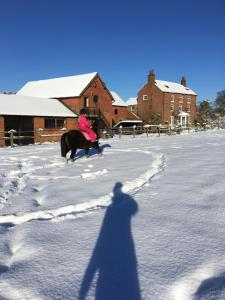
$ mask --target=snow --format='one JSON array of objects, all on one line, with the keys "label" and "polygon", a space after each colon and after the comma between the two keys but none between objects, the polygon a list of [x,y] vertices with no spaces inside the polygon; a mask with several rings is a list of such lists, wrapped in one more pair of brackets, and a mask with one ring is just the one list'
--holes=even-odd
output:
[{"label": "snow", "polygon": [[111,104],[114,106],[124,106],[126,107],[127,105],[123,100],[116,92],[112,91],[110,91],[111,94],[114,100],[116,100]]},{"label": "snow", "polygon": [[131,97],[127,100],[126,104],[129,105],[137,105],[137,98],[135,97]]},{"label": "snow", "polygon": [[160,90],[164,92],[177,93],[191,95],[197,95],[194,91],[189,88],[182,85],[182,84],[171,82],[159,80],[155,80],[156,85]]},{"label": "snow", "polygon": [[89,158],[85,158],[82,150],[78,151],[76,162],[67,164],[61,156],[59,143],[0,148],[0,292],[0,299],[15,300],[38,299],[49,300],[53,299],[138,300],[200,300],[225,299],[225,262],[224,247],[225,225],[225,204],[224,200],[225,184],[224,172],[225,164],[225,130],[219,130],[167,136],[147,135],[114,137],[113,139],[101,140],[102,156],[91,150]]},{"label": "snow", "polygon": [[57,98],[74,97],[78,97],[83,91],[90,83],[94,79],[98,72],[94,72],[92,73],[84,74],[57,78],[47,79],[45,80],[31,81],[26,84],[16,93],[20,95],[31,96],[49,98]]},{"label": "snow", "polygon": [[186,112],[183,112],[183,111],[179,113],[178,116],[180,117],[185,116],[183,117],[187,116],[191,116]]},{"label": "snow", "polygon": [[41,116],[64,117],[77,117],[77,115],[75,114],[64,105],[60,101],[56,99],[48,99],[33,97],[18,95],[10,95],[0,94],[0,114],[2,115],[37,116]]}]

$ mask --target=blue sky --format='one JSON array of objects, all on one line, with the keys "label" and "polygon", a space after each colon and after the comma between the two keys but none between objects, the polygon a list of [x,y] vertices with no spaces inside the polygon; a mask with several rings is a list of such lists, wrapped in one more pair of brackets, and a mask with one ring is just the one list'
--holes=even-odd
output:
[{"label": "blue sky", "polygon": [[225,89],[225,0],[194,0],[184,1],[172,0],[168,1],[138,0],[129,1],[125,0],[82,0],[0,0],[0,91],[10,90],[15,92],[23,86],[27,81],[74,75],[93,72],[97,71],[109,89],[117,92],[125,101],[130,97],[134,97],[146,82],[149,70],[155,69],[156,79],[176,82],[180,82],[182,75],[186,76],[188,86],[198,93],[198,102],[207,99],[214,101],[216,97],[217,92]]}]

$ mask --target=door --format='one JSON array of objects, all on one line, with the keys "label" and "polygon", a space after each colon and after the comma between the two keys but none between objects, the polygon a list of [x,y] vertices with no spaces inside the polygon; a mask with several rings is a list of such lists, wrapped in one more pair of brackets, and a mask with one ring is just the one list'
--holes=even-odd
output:
[{"label": "door", "polygon": [[[34,134],[33,121],[33,117],[25,116],[6,116],[4,117],[5,127],[5,131],[8,131],[12,129],[16,130],[16,132],[15,136],[23,136],[23,138],[14,140],[14,144],[21,145],[33,144],[34,142]],[[6,139],[6,146],[10,145],[10,141]],[[9,134],[5,135],[9,137]]]}]

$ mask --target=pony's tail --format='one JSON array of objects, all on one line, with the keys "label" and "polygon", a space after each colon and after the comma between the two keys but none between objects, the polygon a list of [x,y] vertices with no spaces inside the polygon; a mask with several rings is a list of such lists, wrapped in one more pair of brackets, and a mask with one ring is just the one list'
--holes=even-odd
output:
[{"label": "pony's tail", "polygon": [[66,137],[68,133],[67,132],[65,133],[61,136],[61,156],[66,158],[66,155],[69,150],[69,149],[66,143]]}]

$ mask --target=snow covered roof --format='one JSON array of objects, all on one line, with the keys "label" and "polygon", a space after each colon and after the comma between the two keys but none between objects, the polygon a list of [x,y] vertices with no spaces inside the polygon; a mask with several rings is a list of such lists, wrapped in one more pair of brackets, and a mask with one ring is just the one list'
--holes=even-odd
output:
[{"label": "snow covered roof", "polygon": [[189,116],[191,115],[186,112],[183,112],[183,111],[179,113],[178,116]]},{"label": "snow covered roof", "polygon": [[139,125],[143,124],[143,121],[139,120],[124,120],[120,121],[113,126],[113,128],[119,127],[119,125],[125,125],[125,128],[128,124],[131,125]]},{"label": "snow covered roof", "polygon": [[0,94],[0,115],[13,115],[34,116],[38,116],[61,117],[77,117],[77,115],[70,110],[57,99],[49,99],[33,97],[28,96],[16,95],[15,94],[11,95]]},{"label": "snow covered roof", "polygon": [[21,95],[39,97],[50,98],[54,98],[73,97],[80,96],[81,92],[84,90],[97,74],[97,72],[93,72],[93,73],[71,76],[57,78],[35,81],[31,81],[25,84],[17,93],[17,94]]},{"label": "snow covered roof", "polygon": [[187,87],[186,87],[181,84],[172,82],[157,80],[155,80],[156,85],[160,90],[164,92],[177,93],[191,95],[198,95],[195,92]]},{"label": "snow covered roof", "polygon": [[114,106],[127,106],[127,105],[120,97],[116,92],[112,91],[110,91],[111,94],[114,100],[116,100],[111,104]]},{"label": "snow covered roof", "polygon": [[137,98],[135,97],[131,97],[127,100],[126,104],[127,102],[127,105],[137,105]]}]

